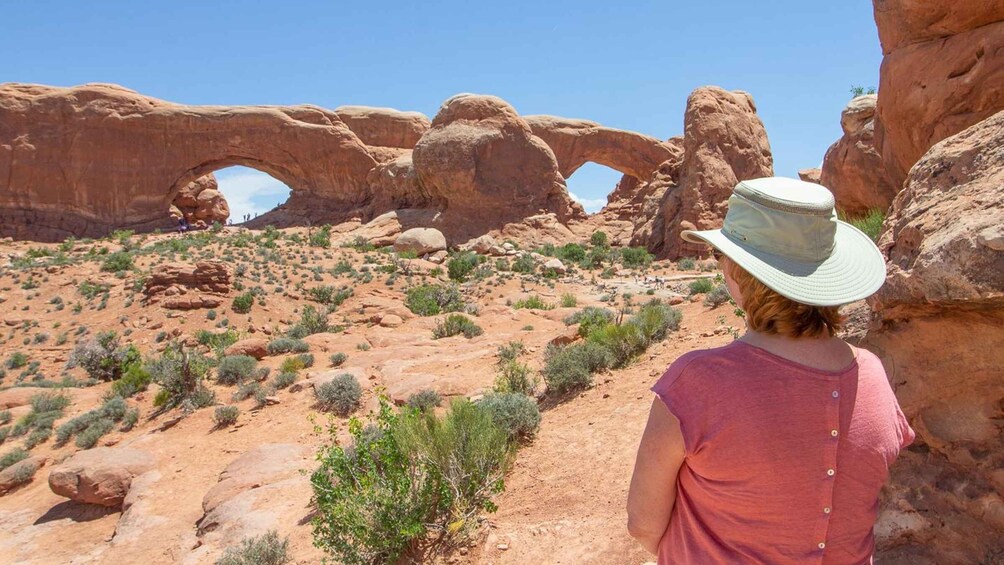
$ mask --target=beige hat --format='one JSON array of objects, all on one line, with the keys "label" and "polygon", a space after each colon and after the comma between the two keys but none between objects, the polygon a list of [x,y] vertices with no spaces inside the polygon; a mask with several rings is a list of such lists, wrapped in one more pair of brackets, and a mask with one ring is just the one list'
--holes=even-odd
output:
[{"label": "beige hat", "polygon": [[884,258],[874,242],[860,230],[836,218],[833,194],[821,185],[783,177],[768,177],[738,182],[728,202],[728,210],[722,229],[701,231],[685,230],[680,236],[694,243],[706,243],[716,248],[772,290],[796,302],[818,306],[835,306],[862,299],[876,292],[884,282],[886,273]]}]

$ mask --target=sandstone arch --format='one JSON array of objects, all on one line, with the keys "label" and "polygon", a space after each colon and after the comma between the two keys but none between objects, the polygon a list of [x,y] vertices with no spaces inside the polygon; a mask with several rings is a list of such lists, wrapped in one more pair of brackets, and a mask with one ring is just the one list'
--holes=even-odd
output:
[{"label": "sandstone arch", "polygon": [[606,166],[642,181],[646,181],[662,163],[670,159],[679,160],[682,156],[682,150],[677,146],[652,137],[629,131],[606,127],[592,121],[545,115],[531,115],[523,117],[530,127],[534,135],[542,139],[554,152],[562,176],[567,179],[586,162],[593,162]]}]

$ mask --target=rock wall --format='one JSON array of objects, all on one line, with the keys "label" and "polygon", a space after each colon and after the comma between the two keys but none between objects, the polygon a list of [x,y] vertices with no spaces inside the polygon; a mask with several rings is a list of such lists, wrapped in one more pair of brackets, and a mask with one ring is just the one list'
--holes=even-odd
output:
[{"label": "rock wall", "polygon": [[864,95],[852,99],[841,113],[841,125],[844,135],[828,149],[825,155],[818,182],[833,192],[838,209],[853,217],[862,215],[873,209],[887,210],[896,194],[897,190],[888,179],[879,154],[874,145],[874,119],[877,95]]},{"label": "rock wall", "polygon": [[923,0],[873,0],[874,13],[884,55],[881,68],[875,140],[893,186],[900,187],[913,164],[934,144],[986,118],[1004,108],[1004,3],[984,0],[956,0],[951,2]]},{"label": "rock wall", "polygon": [[667,191],[661,206],[664,229],[661,253],[671,258],[702,252],[703,247],[685,243],[678,235],[685,229],[712,229],[721,227],[727,205],[727,200],[738,181],[773,175],[772,157],[765,129],[757,114],[753,99],[748,93],[740,91],[731,92],[714,86],[697,88],[688,98],[684,121],[683,157],[678,188]]},{"label": "rock wall", "polygon": [[864,343],[883,357],[902,408],[919,436],[916,443],[894,468],[890,491],[878,528],[885,558],[907,556],[939,563],[990,563],[1004,555],[1004,498],[1004,330],[1004,184],[1004,111],[934,145],[912,168],[903,191],[896,196],[879,242],[889,264],[886,285],[869,300],[877,318]]}]

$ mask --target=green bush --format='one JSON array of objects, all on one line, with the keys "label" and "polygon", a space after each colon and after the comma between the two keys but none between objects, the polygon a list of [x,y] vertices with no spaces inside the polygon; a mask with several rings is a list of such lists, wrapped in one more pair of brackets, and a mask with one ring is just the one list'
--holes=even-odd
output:
[{"label": "green bush", "polygon": [[687,257],[677,260],[677,270],[690,271],[696,270],[696,260],[691,257]]},{"label": "green bush", "polygon": [[608,237],[606,233],[602,231],[594,231],[590,238],[590,244],[597,247],[604,247],[608,245]]},{"label": "green bush", "polygon": [[512,307],[515,309],[524,309],[547,310],[552,310],[555,306],[552,304],[547,303],[537,295],[532,295],[528,297],[517,301]]},{"label": "green bush", "polygon": [[304,335],[296,337],[302,337],[319,333],[325,333],[335,329],[328,323],[328,314],[317,310],[313,305],[307,305],[303,307],[300,321],[296,326],[303,329]]},{"label": "green bush", "polygon": [[590,341],[568,345],[563,347],[549,346],[545,352],[545,365],[542,371],[548,392],[552,392],[560,395],[575,390],[587,388],[592,385],[592,373],[609,367],[613,362],[610,352],[600,345]]},{"label": "green bush", "polygon": [[413,313],[422,316],[432,316],[442,313],[459,311],[464,308],[464,303],[458,287],[454,285],[431,285],[427,284],[413,287],[407,290],[405,304]]},{"label": "green bush", "polygon": [[375,563],[396,563],[404,559],[417,560],[419,547],[430,543],[451,544],[468,541],[470,533],[479,526],[482,513],[496,510],[492,499],[505,488],[503,479],[513,460],[514,449],[507,432],[494,423],[490,414],[467,401],[456,401],[443,417],[437,417],[431,412],[412,411],[404,415],[395,415],[387,401],[381,401],[381,408],[374,424],[365,427],[356,419],[349,421],[354,444],[344,449],[336,444],[322,447],[318,455],[320,465],[311,478],[317,509],[313,522],[314,543],[340,563],[351,565],[369,565]]},{"label": "green bush", "polygon": [[621,250],[621,261],[625,267],[634,268],[646,266],[652,262],[653,257],[644,247],[628,247]]},{"label": "green bush", "polygon": [[253,357],[246,355],[233,355],[231,356],[224,356],[219,362],[217,369],[217,382],[226,385],[236,385],[251,379],[254,375],[257,367],[257,360]]},{"label": "green bush", "polygon": [[611,367],[621,367],[625,365],[638,354],[642,352],[648,344],[640,328],[636,324],[625,323],[623,324],[608,324],[593,330],[589,337],[589,341],[597,344],[604,348],[610,355],[612,360]]},{"label": "green bush", "polygon": [[567,325],[579,324],[578,334],[583,337],[588,337],[592,330],[610,323],[614,318],[613,312],[608,309],[588,306],[566,317],[563,321]]},{"label": "green bush", "polygon": [[331,355],[330,360],[332,367],[338,367],[344,364],[347,359],[347,354],[340,352]]},{"label": "green bush", "polygon": [[0,410],[0,425],[5,425],[9,423],[12,419],[12,412],[8,409]]},{"label": "green bush", "polygon": [[556,250],[556,256],[565,263],[577,263],[586,258],[586,250],[581,246],[575,243],[569,243]]},{"label": "green bush", "polygon": [[443,320],[438,320],[433,332],[433,338],[437,339],[454,336],[460,334],[469,339],[483,334],[483,329],[467,317],[461,314],[450,314]]},{"label": "green bush", "polygon": [[213,418],[214,423],[217,428],[223,428],[235,424],[238,419],[240,411],[239,407],[235,405],[223,405],[215,408]]},{"label": "green bush", "polygon": [[109,418],[100,418],[91,423],[89,426],[78,434],[75,442],[76,446],[82,449],[89,449],[96,445],[99,439],[113,429],[114,424]]},{"label": "green bush", "polygon": [[532,399],[523,394],[515,392],[494,392],[487,395],[478,402],[479,407],[488,412],[496,424],[508,432],[510,439],[520,439],[532,437],[540,427],[541,415],[536,402]]},{"label": "green bush", "polygon": [[107,255],[102,262],[101,267],[101,271],[106,272],[111,272],[115,273],[130,270],[134,268],[133,257],[129,252],[122,251]]},{"label": "green bush", "polygon": [[241,401],[251,397],[264,396],[264,390],[261,384],[255,381],[247,382],[238,385],[237,390],[233,393],[231,397],[233,401]]},{"label": "green bush", "polygon": [[40,392],[30,397],[29,401],[32,411],[37,414],[56,412],[61,413],[70,403],[70,398],[60,393],[48,392]]},{"label": "green bush", "polygon": [[5,362],[5,366],[9,369],[18,369],[27,365],[29,359],[28,355],[21,352],[13,352],[8,358]]},{"label": "green bush", "polygon": [[498,371],[494,385],[495,392],[507,393],[511,392],[526,395],[533,395],[536,389],[539,380],[534,376],[530,367],[514,358],[498,364]]},{"label": "green bush", "polygon": [[[138,419],[138,410],[134,409],[135,415],[131,417],[128,405],[122,397],[112,396],[106,400],[100,407],[80,415],[60,425],[56,430],[56,445],[60,446],[65,444],[76,434],[76,445],[83,449],[88,449],[96,445],[99,439],[113,429],[115,423],[123,420],[127,417]],[[135,424],[135,420],[126,427],[130,428]]]},{"label": "green bush", "polygon": [[709,292],[705,295],[704,305],[714,308],[729,301],[731,297],[725,284],[718,284]]},{"label": "green bush", "polygon": [[865,233],[868,237],[877,242],[886,215],[884,210],[880,209],[872,209],[863,215],[855,218],[841,218],[845,221]]},{"label": "green bush", "polygon": [[152,378],[140,363],[136,363],[129,366],[120,379],[112,383],[111,390],[112,394],[125,398],[130,397],[139,392],[147,390]]},{"label": "green bush", "polygon": [[325,225],[311,234],[309,238],[309,242],[310,246],[314,247],[329,248],[331,244],[330,236],[331,230],[331,226]]},{"label": "green bush", "polygon": [[658,299],[653,299],[641,307],[637,313],[632,316],[628,323],[639,326],[646,341],[646,345],[664,339],[668,332],[678,330],[682,319],[682,312],[666,304],[661,303]]},{"label": "green bush", "polygon": [[232,302],[231,308],[235,313],[246,314],[250,312],[254,303],[254,294],[251,292],[246,292],[235,297]]},{"label": "green bush", "polygon": [[440,406],[442,402],[441,396],[434,389],[424,389],[408,397],[407,404],[410,407],[422,411],[428,410]]},{"label": "green bush", "polygon": [[157,358],[149,360],[144,367],[162,388],[154,398],[154,406],[162,410],[180,407],[187,412],[215,404],[215,396],[210,389],[206,388],[203,381],[212,365],[212,361],[199,353],[188,349],[178,344],[172,344]]},{"label": "green bush", "polygon": [[343,288],[338,288],[326,285],[307,289],[307,296],[310,300],[327,305],[332,308],[340,305],[348,298],[352,295],[352,289],[347,287]]},{"label": "green bush", "polygon": [[276,355],[293,352],[297,353],[309,351],[309,345],[300,339],[296,339],[285,337],[280,337],[269,342],[267,346],[267,351],[269,355]]},{"label": "green bush", "polygon": [[21,448],[15,448],[1,456],[0,457],[0,470],[2,470],[29,457],[29,453],[25,450]]},{"label": "green bush", "polygon": [[296,380],[298,376],[296,373],[284,372],[280,372],[273,380],[273,386],[277,389],[283,389],[292,385]]},{"label": "green bush", "polygon": [[362,394],[362,389],[357,379],[353,375],[345,373],[336,377],[314,389],[318,408],[327,412],[332,412],[340,416],[346,416],[359,407]]},{"label": "green bush", "polygon": [[701,278],[691,282],[689,285],[689,291],[690,295],[701,294],[710,292],[714,287],[713,281],[709,278]]},{"label": "green bush", "polygon": [[228,329],[221,332],[213,332],[201,329],[196,332],[195,337],[198,343],[206,346],[220,354],[228,347],[238,341],[239,335],[237,331],[233,329]]},{"label": "green bush", "polygon": [[243,539],[238,546],[227,548],[223,555],[216,561],[214,565],[281,565],[288,563],[291,559],[288,553],[288,538],[280,538],[276,530],[270,530],[263,535]]},{"label": "green bush", "polygon": [[67,368],[82,367],[90,377],[102,381],[113,381],[119,379],[130,366],[141,362],[139,351],[133,346],[121,347],[118,335],[113,331],[106,331],[98,334],[93,338],[78,341],[70,355],[67,364]]},{"label": "green bush", "polygon": [[24,462],[20,462],[13,470],[8,492],[13,488],[30,482],[39,467],[38,463],[34,461],[26,461]]},{"label": "green bush", "polygon": [[577,299],[575,295],[570,293],[564,293],[561,297],[561,306],[565,308],[574,307],[577,305]]},{"label": "green bush", "polygon": [[513,272],[528,274],[532,274],[536,267],[533,257],[528,253],[523,253],[516,258],[513,262],[511,268]]},{"label": "green bush", "polygon": [[476,270],[480,263],[479,255],[470,251],[463,251],[452,256],[447,263],[447,269],[449,278],[459,282],[464,282]]}]

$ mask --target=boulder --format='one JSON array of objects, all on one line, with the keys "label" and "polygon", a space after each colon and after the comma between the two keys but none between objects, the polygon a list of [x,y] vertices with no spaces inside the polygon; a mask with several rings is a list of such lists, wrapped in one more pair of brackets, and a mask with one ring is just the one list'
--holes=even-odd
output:
[{"label": "boulder", "polygon": [[893,186],[900,187],[914,163],[934,144],[965,129],[1004,108],[1004,57],[999,56],[1004,44],[1004,5],[983,0],[932,1],[918,0],[874,0],[875,17],[885,56],[881,65],[875,141]]},{"label": "boulder", "polygon": [[412,228],[402,233],[395,239],[393,247],[396,252],[413,252],[420,256],[447,249],[447,244],[445,236],[438,229],[430,228]]},{"label": "boulder", "polygon": [[[21,485],[31,481],[38,469],[45,465],[47,458],[42,456],[31,456],[11,465],[0,471],[0,496],[8,493]],[[26,481],[21,478],[26,475],[30,478]]]},{"label": "boulder", "polygon": [[808,168],[806,169],[802,169],[798,171],[799,179],[804,181],[818,184],[820,183],[821,169],[819,168]]},{"label": "boulder", "polygon": [[891,559],[901,551],[915,559],[918,554],[933,562],[980,562],[999,544],[1001,523],[993,510],[1004,508],[1000,486],[993,487],[1004,454],[1001,425],[1004,389],[1001,371],[1004,360],[1004,255],[995,243],[1004,224],[1004,110],[934,145],[912,168],[902,191],[895,198],[878,244],[887,258],[887,283],[868,301],[877,318],[865,337],[865,345],[882,356],[902,409],[917,433],[916,453],[907,452],[896,466],[886,506],[898,509],[914,503],[919,516],[910,515],[910,522],[939,524],[938,528],[926,531],[923,538],[894,539],[897,545],[886,554]]},{"label": "boulder", "polygon": [[461,246],[465,249],[481,254],[489,254],[493,248],[496,247],[496,240],[490,235],[486,234],[468,241],[465,245]]},{"label": "boulder", "polygon": [[268,340],[260,338],[246,338],[238,341],[225,349],[225,355],[247,355],[259,360],[263,359],[267,354],[267,350]]},{"label": "boulder", "polygon": [[169,208],[169,215],[175,218],[184,217],[191,225],[198,221],[226,223],[229,216],[229,207],[223,195],[218,189],[218,184],[214,175],[210,173],[192,181],[180,189]]},{"label": "boulder", "polygon": [[144,286],[145,304],[160,303],[162,307],[170,309],[186,309],[218,307],[222,303],[222,296],[230,292],[233,277],[231,268],[227,263],[216,261],[204,261],[193,263],[170,263],[160,266],[152,271]]},{"label": "boulder", "polygon": [[559,274],[563,274],[566,272],[566,268],[559,258],[551,258],[544,263],[542,268],[545,270],[549,270]]},{"label": "boulder", "polygon": [[877,97],[873,95],[865,95],[853,98],[841,113],[841,124],[844,135],[827,150],[818,182],[832,191],[836,201],[837,208],[851,217],[862,216],[872,209],[887,210],[898,190],[888,179],[880,156],[874,145],[874,116]]},{"label": "boulder", "polygon": [[380,327],[394,328],[398,327],[404,323],[401,317],[394,314],[386,314],[380,318],[379,323]]},{"label": "boulder", "polygon": [[444,222],[439,226],[450,239],[461,241],[545,210],[555,213],[562,221],[585,216],[582,208],[570,200],[553,153],[547,144],[533,134],[529,126],[508,103],[494,96],[467,94],[459,94],[444,102],[432,123],[431,129],[423,135],[415,147],[412,156],[421,186],[444,210]]},{"label": "boulder", "polygon": [[665,232],[661,253],[670,259],[686,255],[695,255],[704,247],[684,242],[678,235],[689,225],[699,229],[712,229],[721,227],[727,207],[727,201],[737,181],[773,175],[772,157],[765,129],[756,112],[756,107],[751,96],[744,91],[727,91],[714,85],[696,89],[688,98],[684,121],[684,153],[678,188],[668,192],[661,205]]},{"label": "boulder", "polygon": [[155,460],[149,453],[137,449],[123,448],[97,447],[87,450],[78,452],[52,469],[49,475],[48,482],[51,489],[55,494],[66,497],[76,502],[119,508],[128,493],[134,478],[154,468]]}]

